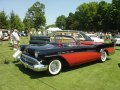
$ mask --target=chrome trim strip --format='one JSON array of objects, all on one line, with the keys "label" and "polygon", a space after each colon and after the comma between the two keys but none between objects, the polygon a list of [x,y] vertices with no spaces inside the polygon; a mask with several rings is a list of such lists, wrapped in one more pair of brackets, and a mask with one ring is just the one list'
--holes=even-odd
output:
[{"label": "chrome trim strip", "polygon": [[40,62],[36,59],[27,55],[23,54],[20,56],[24,56],[27,60],[28,59],[35,61],[37,63],[38,63]]}]

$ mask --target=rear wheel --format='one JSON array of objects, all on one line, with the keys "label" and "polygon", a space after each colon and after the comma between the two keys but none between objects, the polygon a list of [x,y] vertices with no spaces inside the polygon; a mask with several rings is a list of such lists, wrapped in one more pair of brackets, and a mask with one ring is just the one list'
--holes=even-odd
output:
[{"label": "rear wheel", "polygon": [[101,59],[100,60],[101,62],[105,62],[107,58],[107,54],[105,50],[101,49],[100,51],[101,55]]},{"label": "rear wheel", "polygon": [[49,62],[49,64],[48,68],[47,73],[51,75],[55,75],[59,74],[62,68],[62,65],[60,60],[56,59],[52,60]]}]

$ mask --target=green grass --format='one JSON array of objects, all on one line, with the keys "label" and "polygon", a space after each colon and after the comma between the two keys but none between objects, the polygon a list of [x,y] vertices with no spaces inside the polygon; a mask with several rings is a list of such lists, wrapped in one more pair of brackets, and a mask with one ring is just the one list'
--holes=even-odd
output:
[{"label": "green grass", "polygon": [[[13,60],[12,55],[14,52],[10,46],[8,42],[9,41],[4,41],[0,47],[0,90],[119,90],[120,88],[120,67],[118,67],[118,62],[120,62],[120,46],[118,46],[117,45],[115,54],[112,55],[108,57],[108,60],[104,63],[94,62],[87,64],[81,65],[76,67],[65,69],[58,75],[56,76],[49,76],[43,72],[35,72],[31,70],[27,69],[22,65],[14,59]],[[21,40],[21,44],[27,44],[29,39],[29,38],[22,37]],[[9,64],[3,64],[4,60],[10,61],[9,62]]]}]

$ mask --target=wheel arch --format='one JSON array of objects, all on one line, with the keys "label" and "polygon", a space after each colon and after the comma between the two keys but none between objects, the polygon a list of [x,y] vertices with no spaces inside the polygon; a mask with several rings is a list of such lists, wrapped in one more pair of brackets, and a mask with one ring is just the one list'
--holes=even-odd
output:
[{"label": "wheel arch", "polygon": [[106,48],[102,48],[97,51],[101,52],[99,51],[104,50],[107,54],[108,56],[109,54],[109,53],[107,49]]},{"label": "wheel arch", "polygon": [[[59,55],[57,56],[52,57],[54,56],[51,57],[47,57],[46,60],[48,62],[55,59],[57,59],[61,61],[63,67],[64,66],[69,66],[69,63],[66,61],[67,60]],[[49,60],[50,61],[48,61],[48,60]]]},{"label": "wheel arch", "polygon": [[108,56],[109,54],[107,49],[106,48],[105,51],[107,54]]}]

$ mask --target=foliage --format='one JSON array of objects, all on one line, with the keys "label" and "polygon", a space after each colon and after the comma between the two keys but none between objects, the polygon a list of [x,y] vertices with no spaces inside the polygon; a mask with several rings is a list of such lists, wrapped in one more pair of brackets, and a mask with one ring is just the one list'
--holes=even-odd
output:
[{"label": "foliage", "polygon": [[22,22],[21,21],[21,20],[17,14],[15,14],[12,10],[10,17],[10,28],[13,29],[19,29],[17,30],[22,31],[24,28],[24,26]]},{"label": "foliage", "polygon": [[0,29],[8,29],[9,27],[9,26],[8,23],[9,25],[8,21],[8,17],[4,11],[1,11],[0,14]]},{"label": "foliage", "polygon": [[60,15],[62,16],[57,17],[56,22],[55,22],[57,27],[59,27],[61,29],[65,29],[66,25],[66,17],[64,15]]},{"label": "foliage", "polygon": [[97,24],[95,25],[97,26],[96,29],[98,29],[100,31],[105,32],[106,29],[107,31],[107,28],[108,24],[107,26],[108,20],[108,12],[107,14],[108,9],[108,5],[105,1],[101,1],[101,3],[100,1],[97,9],[97,12],[94,19],[95,19],[94,22],[96,19]]},{"label": "foliage", "polygon": [[27,19],[25,17],[23,21],[24,27],[26,30],[29,30],[31,26],[30,25],[30,21]]},{"label": "foliage", "polygon": [[119,30],[120,33],[120,0],[112,0],[112,12],[113,18],[112,19],[114,23],[115,29],[115,30]]},{"label": "foliage", "polygon": [[80,29],[85,30],[93,30],[95,28],[94,25],[93,20],[95,19],[93,19],[95,16],[97,12],[97,10],[98,4],[95,2],[90,2],[89,4],[85,3],[81,5],[77,8],[77,10],[75,14],[77,17],[76,18],[79,22],[80,25],[79,26]]},{"label": "foliage", "polygon": [[28,10],[25,17],[24,24],[26,20],[27,22],[28,23],[24,25],[26,26],[24,27],[29,28],[29,21],[30,23],[31,28],[35,28],[37,31],[39,27],[40,29],[40,27],[45,25],[46,22],[44,8],[45,10],[45,5],[37,1],[37,2],[34,3]]},{"label": "foliage", "polygon": [[66,19],[66,29],[70,30],[75,29],[70,25],[73,25],[74,20],[75,21],[74,17],[75,15],[74,14],[70,12],[68,17]]},{"label": "foliage", "polygon": [[[77,30],[92,31],[96,31],[101,32],[99,31],[106,32],[117,32],[119,31],[120,33],[120,0],[112,0],[112,3],[108,3],[104,1],[96,2],[94,2],[84,3],[78,6],[75,12],[76,13],[69,13],[68,18],[67,16],[65,21],[64,19],[64,22],[66,26],[66,28],[64,29],[73,30],[71,29]],[[56,22],[61,22],[57,17]],[[58,17],[62,17],[60,16],[62,15],[58,16]],[[63,14],[62,16],[64,16]],[[60,25],[62,25],[61,23]]]}]

